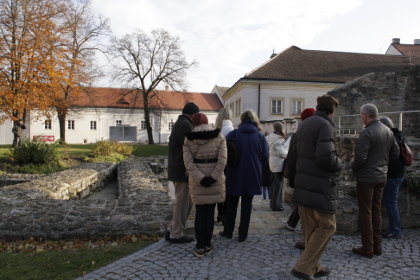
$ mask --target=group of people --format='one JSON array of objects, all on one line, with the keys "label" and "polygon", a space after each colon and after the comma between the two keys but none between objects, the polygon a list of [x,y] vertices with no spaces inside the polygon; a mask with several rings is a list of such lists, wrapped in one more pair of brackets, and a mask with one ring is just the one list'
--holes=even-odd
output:
[{"label": "group of people", "polygon": [[[282,183],[284,174],[288,179],[289,185],[294,188],[293,201],[297,207],[287,223],[290,227],[296,227],[297,220],[301,219],[302,228],[304,239],[301,257],[290,273],[300,279],[311,279],[329,275],[332,270],[321,266],[320,259],[336,230],[335,212],[337,208],[338,179],[343,164],[336,149],[332,118],[339,104],[338,100],[329,95],[318,96],[316,110],[309,108],[301,113],[301,123],[289,143],[285,144],[283,127],[279,121],[273,124],[274,132],[266,137],[261,132],[261,125],[254,111],[246,111],[240,116],[241,122],[236,130],[232,125],[232,111],[228,108],[222,108],[216,120],[216,129],[211,127],[205,114],[199,112],[198,106],[193,103],[187,103],[173,128],[169,142],[168,179],[174,181],[175,193],[175,201],[173,218],[165,233],[165,239],[173,243],[185,243],[194,241],[194,237],[182,234],[193,203],[196,207],[195,224],[196,245],[193,253],[199,257],[213,253],[214,248],[212,240],[216,204],[218,207],[218,221],[223,221],[224,229],[219,233],[222,237],[232,239],[239,201],[241,201],[241,210],[237,241],[242,242],[247,239],[254,196],[262,193],[264,167],[269,166],[271,173],[271,209],[282,210]],[[373,104],[365,104],[359,109],[364,127],[355,148],[355,154],[352,169],[357,182],[356,187],[359,211],[359,227],[361,234],[362,246],[352,248],[354,253],[370,258],[382,254],[382,237],[397,238],[401,236],[401,230],[397,201],[399,188],[405,176],[405,168],[401,161],[398,143],[402,141],[402,132],[395,128],[391,120],[386,117],[379,119],[377,107]],[[239,160],[236,166],[227,166],[227,141],[235,141]],[[382,198],[389,217],[389,229],[383,235],[381,209]]]}]

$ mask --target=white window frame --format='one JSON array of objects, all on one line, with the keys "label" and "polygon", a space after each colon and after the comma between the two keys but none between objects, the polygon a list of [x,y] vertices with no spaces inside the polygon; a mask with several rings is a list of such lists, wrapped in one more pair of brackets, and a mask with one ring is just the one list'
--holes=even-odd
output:
[{"label": "white window frame", "polygon": [[236,100],[235,105],[236,109],[235,107],[235,116],[239,116],[241,113],[241,99],[237,99],[239,100]]},{"label": "white window frame", "polygon": [[52,122],[49,118],[49,120],[45,120],[44,125],[44,129],[47,130],[52,130]]},{"label": "white window frame", "polygon": [[168,130],[171,131],[172,131],[174,124],[173,120],[171,120],[168,124]]},{"label": "white window frame", "polygon": [[141,120],[140,130],[141,129],[142,130],[146,130],[147,129],[146,125],[146,121],[145,120]]},{"label": "white window frame", "polygon": [[[291,115],[300,115],[304,107],[304,100],[302,99],[292,99],[291,104]],[[297,104],[300,103],[300,107],[301,108],[297,108],[298,106],[294,105]]]},{"label": "white window frame", "polygon": [[116,120],[116,126],[122,126],[122,120]]},{"label": "white window frame", "polygon": [[[270,101],[270,111],[272,115],[283,115],[284,113],[284,99],[282,98],[272,98]],[[280,102],[280,106],[279,107],[279,103],[278,105],[279,101]],[[273,109],[277,108],[276,109],[276,110]],[[280,110],[277,109],[280,108]],[[277,104],[274,104],[275,103]]]},{"label": "white window frame", "polygon": [[67,129],[70,130],[75,130],[75,121],[73,120],[68,120],[67,123]]},{"label": "white window frame", "polygon": [[97,130],[97,121],[90,121],[90,130]]}]

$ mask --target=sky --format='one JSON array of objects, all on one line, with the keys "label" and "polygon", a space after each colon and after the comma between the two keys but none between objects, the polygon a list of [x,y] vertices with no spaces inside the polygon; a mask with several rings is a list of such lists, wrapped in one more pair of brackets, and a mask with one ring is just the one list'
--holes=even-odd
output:
[{"label": "sky", "polygon": [[273,52],[279,53],[293,45],[303,49],[331,51],[384,54],[394,38],[400,38],[402,44],[413,44],[414,39],[420,39],[420,22],[417,15],[420,10],[420,1],[416,0],[273,0],[110,0],[92,0],[92,6],[95,12],[109,18],[113,34],[118,37],[133,33],[138,28],[149,34],[154,29],[162,28],[180,38],[182,49],[188,62],[197,61],[199,66],[188,71],[188,91],[209,93],[215,85],[230,87],[249,72],[266,62]]}]

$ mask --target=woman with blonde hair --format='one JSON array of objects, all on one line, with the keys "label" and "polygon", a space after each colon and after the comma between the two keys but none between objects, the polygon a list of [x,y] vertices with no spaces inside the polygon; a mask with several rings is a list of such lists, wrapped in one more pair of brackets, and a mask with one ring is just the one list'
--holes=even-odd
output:
[{"label": "woman with blonde hair", "polygon": [[219,233],[222,237],[232,238],[236,220],[239,198],[241,198],[241,210],[240,223],[238,231],[238,241],[242,242],[247,239],[252,207],[252,202],[254,195],[261,195],[262,191],[262,168],[268,164],[269,152],[267,140],[261,132],[261,125],[257,116],[254,111],[245,111],[241,116],[241,123],[236,130],[229,133],[226,137],[226,142],[234,137],[236,144],[239,159],[237,165],[232,168],[228,166],[226,172],[226,219],[223,231]]}]

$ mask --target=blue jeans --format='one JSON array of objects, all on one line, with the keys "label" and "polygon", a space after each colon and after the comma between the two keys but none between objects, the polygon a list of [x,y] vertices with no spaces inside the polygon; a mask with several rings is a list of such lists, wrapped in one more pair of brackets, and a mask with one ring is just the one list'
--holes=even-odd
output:
[{"label": "blue jeans", "polygon": [[268,198],[271,199],[271,190],[270,186],[262,186],[263,199],[265,200],[267,197],[267,192],[268,194]]},{"label": "blue jeans", "polygon": [[387,183],[384,189],[383,196],[383,203],[386,208],[387,213],[389,221],[388,235],[389,234],[401,235],[401,231],[400,218],[398,207],[398,195],[400,186],[404,179],[404,176],[399,178],[388,178]]}]

